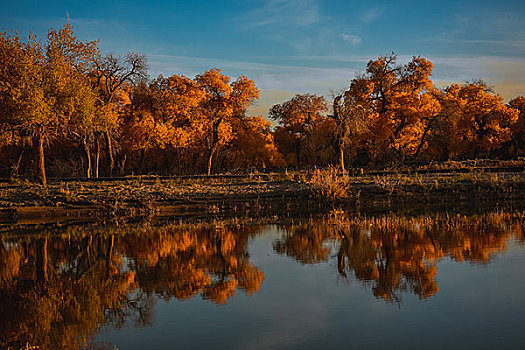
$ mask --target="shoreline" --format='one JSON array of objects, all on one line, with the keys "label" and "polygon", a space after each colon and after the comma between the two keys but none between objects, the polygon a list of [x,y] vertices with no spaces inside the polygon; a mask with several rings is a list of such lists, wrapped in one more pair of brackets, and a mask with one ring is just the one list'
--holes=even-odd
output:
[{"label": "shoreline", "polygon": [[380,211],[387,209],[409,209],[431,207],[435,208],[477,205],[515,205],[525,208],[525,173],[462,173],[392,174],[381,176],[368,175],[348,177],[347,196],[340,198],[325,198],[308,179],[280,179],[224,178],[177,179],[141,178],[90,181],[52,182],[45,188],[38,184],[24,183],[0,183],[0,223],[72,221],[84,218],[96,219],[155,217],[175,217],[257,215],[264,212],[277,215],[288,211],[314,213],[326,212],[340,207],[347,210]]}]

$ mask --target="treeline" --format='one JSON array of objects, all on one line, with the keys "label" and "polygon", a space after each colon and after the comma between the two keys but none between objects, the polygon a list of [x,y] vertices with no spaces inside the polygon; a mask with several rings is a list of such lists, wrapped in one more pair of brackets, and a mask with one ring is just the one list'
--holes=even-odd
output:
[{"label": "treeline", "polygon": [[525,150],[525,97],[519,97],[510,101],[508,105],[503,104],[503,98],[482,81],[451,85],[441,90],[435,87],[430,77],[433,67],[432,62],[420,57],[415,57],[405,65],[396,64],[396,56],[392,54],[368,62],[365,73],[352,79],[348,89],[333,98],[332,115],[324,115],[328,110],[327,102],[321,97],[310,95],[299,95],[281,105],[273,106],[269,114],[281,124],[275,131],[276,141],[287,162],[302,166],[306,165],[334,163],[334,156],[331,149],[336,148],[340,166],[344,169],[345,161],[354,164],[380,164],[422,161],[479,158],[511,159],[523,154]]},{"label": "treeline", "polygon": [[33,175],[45,185],[47,172],[54,176],[73,176],[94,177],[133,173],[178,174],[209,173],[233,169],[322,166],[328,164],[359,165],[485,157],[498,158],[515,158],[525,152],[525,98],[519,97],[504,106],[502,98],[482,82],[452,85],[443,90],[435,88],[430,78],[433,66],[428,60],[416,56],[406,65],[398,65],[394,54],[369,61],[365,73],[353,79],[348,89],[337,95],[331,104],[323,97],[309,94],[299,95],[270,109],[269,116],[279,124],[273,131],[269,122],[259,116],[249,116],[246,111],[258,98],[259,90],[253,81],[242,75],[234,80],[214,68],[191,79],[180,74],[148,80],[146,57],[136,52],[122,56],[102,55],[96,43],[76,39],[69,21],[60,30],[51,29],[44,43],[32,35],[25,42],[16,34],[0,33],[0,176]]}]

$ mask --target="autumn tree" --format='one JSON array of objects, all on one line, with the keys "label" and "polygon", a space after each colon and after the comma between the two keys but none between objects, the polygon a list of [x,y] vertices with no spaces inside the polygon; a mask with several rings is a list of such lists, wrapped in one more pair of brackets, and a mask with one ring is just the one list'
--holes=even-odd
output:
[{"label": "autumn tree", "polygon": [[153,149],[162,150],[167,153],[181,153],[204,134],[204,129],[200,105],[205,94],[203,89],[193,80],[181,75],[175,75],[167,78],[160,76],[149,84],[141,83],[132,89],[131,100],[131,111],[122,124],[122,143],[127,150],[140,152],[140,169],[144,168],[144,164],[146,152]]},{"label": "autumn tree", "polygon": [[[93,119],[95,112],[95,95],[91,87],[87,73],[94,58],[98,53],[97,41],[83,42],[75,37],[69,18],[67,24],[59,30],[51,29],[48,35],[48,44],[46,48],[46,54],[48,61],[47,69],[51,69],[50,74],[55,80],[49,79],[46,85],[48,93],[54,102],[55,109],[54,113],[58,114],[62,110],[70,114],[61,120],[63,126],[67,127],[66,137],[73,136],[79,143],[86,160],[85,174],[89,179],[91,171],[91,156],[88,144],[89,131],[93,126]],[[63,75],[58,77],[57,73]]]},{"label": "autumn tree", "polygon": [[514,146],[514,157],[521,153],[525,152],[525,97],[519,96],[509,101],[508,105],[513,108],[519,112],[518,118],[512,127],[512,139]]},{"label": "autumn tree", "polygon": [[44,144],[60,135],[66,135],[73,126],[89,124],[94,106],[94,99],[88,82],[84,74],[84,66],[96,49],[96,42],[83,42],[74,37],[69,20],[62,29],[50,29],[44,46],[34,36],[30,36],[27,42],[22,43],[17,35],[1,34],[1,73],[0,82],[2,98],[1,124],[6,124],[20,133],[31,135],[35,149],[37,178],[46,186]]},{"label": "autumn tree", "polygon": [[[305,150],[308,148],[312,150],[312,138],[316,126],[327,118],[322,114],[327,111],[327,105],[324,97],[310,94],[298,94],[291,99],[281,104],[277,104],[271,107],[269,114],[272,119],[278,121],[279,125],[275,132],[283,154],[291,152],[295,154],[295,162],[296,166],[300,166],[304,160],[308,165],[310,156]],[[291,149],[287,149],[286,145],[291,146]]]},{"label": "autumn tree", "polygon": [[440,108],[438,101],[434,98],[432,82],[430,78],[433,67],[432,62],[420,57],[415,57],[405,65],[396,65],[397,57],[393,54],[369,61],[365,74],[352,80],[348,93],[352,101],[352,107],[366,110],[368,129],[368,139],[366,147],[373,152],[372,158],[381,157],[387,159],[396,156],[402,160],[415,154],[429,118],[438,113]]},{"label": "autumn tree", "polygon": [[244,118],[246,113],[246,109],[259,97],[259,91],[253,81],[242,75],[234,81],[230,83],[230,77],[222,74],[220,69],[214,68],[196,76],[195,80],[203,89],[206,93],[201,105],[204,116],[207,150],[208,148],[208,157],[207,174],[211,175],[213,161],[219,148],[232,138],[231,127],[231,120],[234,118]]},{"label": "autumn tree", "polygon": [[[0,146],[9,146],[20,142],[23,136],[24,130],[24,119],[19,116],[29,114],[33,111],[32,119],[37,117],[37,115],[45,113],[45,109],[41,111],[33,109],[43,105],[43,96],[42,91],[37,89],[33,84],[33,80],[39,81],[40,79],[31,75],[31,71],[35,75],[40,72],[38,65],[41,64],[34,55],[41,55],[41,49],[38,47],[34,37],[30,37],[29,43],[23,43],[17,35],[9,35],[4,32],[0,35]],[[34,96],[28,94],[30,87],[34,87],[33,92]],[[25,127],[29,128],[29,124]]]},{"label": "autumn tree", "polygon": [[518,118],[518,111],[504,105],[502,97],[493,93],[482,83],[475,82],[462,85],[454,84],[446,88],[441,99],[442,110],[439,117],[439,121],[434,130],[433,142],[440,145],[444,159],[454,159],[460,157],[473,157],[486,156],[511,138],[511,129]]},{"label": "autumn tree", "polygon": [[274,141],[273,133],[270,128],[270,123],[260,116],[254,116],[234,120],[232,124],[232,129],[234,133],[234,137],[226,151],[226,162],[229,167],[236,168],[241,168],[256,167],[261,168],[282,166],[285,165],[283,157],[278,150]]},{"label": "autumn tree", "polygon": [[[91,72],[92,81],[97,91],[97,104],[99,111],[96,123],[97,129],[97,138],[104,134],[105,148],[108,165],[107,168],[107,175],[112,176],[115,165],[115,159],[113,143],[113,133],[118,129],[118,113],[121,106],[129,102],[129,98],[126,97],[129,86],[144,80],[147,78],[147,62],[146,57],[142,54],[134,52],[129,52],[123,57],[110,54],[104,56],[100,55],[96,56],[94,60]],[[98,138],[96,142],[100,142]]]},{"label": "autumn tree", "polygon": [[354,151],[363,140],[363,136],[368,130],[368,124],[366,108],[353,98],[356,97],[347,90],[334,98],[333,103],[333,113],[331,117],[334,119],[336,126],[334,135],[339,156],[339,163],[343,172],[345,172],[345,153],[350,146]]}]

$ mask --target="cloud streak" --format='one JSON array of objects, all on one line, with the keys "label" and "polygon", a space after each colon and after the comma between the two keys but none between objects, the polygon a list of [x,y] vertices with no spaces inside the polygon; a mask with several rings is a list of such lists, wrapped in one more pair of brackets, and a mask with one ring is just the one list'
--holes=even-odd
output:
[{"label": "cloud streak", "polygon": [[349,42],[351,45],[356,46],[360,45],[362,43],[362,39],[359,36],[345,33],[341,33],[340,36],[341,39],[346,42]]},{"label": "cloud streak", "polygon": [[244,19],[246,22],[248,28],[252,28],[272,26],[286,26],[303,27],[311,25],[320,21],[321,17],[316,2],[313,0],[270,0],[267,3],[248,14]]},{"label": "cloud streak", "polygon": [[363,13],[361,17],[361,21],[365,23],[370,23],[374,21],[379,18],[381,14],[381,10],[380,9],[376,7],[377,8],[372,8],[367,10]]}]

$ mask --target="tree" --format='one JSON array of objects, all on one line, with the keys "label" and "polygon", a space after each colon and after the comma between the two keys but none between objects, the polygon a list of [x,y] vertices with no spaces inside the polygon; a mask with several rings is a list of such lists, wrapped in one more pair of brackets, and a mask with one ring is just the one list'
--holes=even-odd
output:
[{"label": "tree", "polygon": [[415,57],[405,65],[396,65],[397,57],[393,54],[369,61],[365,74],[352,80],[348,93],[351,98],[353,108],[365,109],[367,122],[369,129],[367,147],[374,152],[373,158],[378,156],[390,158],[395,155],[402,160],[407,156],[412,156],[416,153],[420,141],[423,135],[428,118],[438,113],[440,107],[438,102],[434,97],[432,84],[430,77],[433,67],[432,62],[420,57]]},{"label": "tree", "polygon": [[512,127],[519,117],[517,111],[504,105],[502,97],[493,93],[483,84],[475,82],[462,85],[454,84],[446,88],[441,104],[442,108],[439,125],[434,137],[445,141],[443,148],[446,158],[455,158],[459,156],[470,156],[477,157],[489,154],[510,139]]},{"label": "tree", "polygon": [[362,142],[363,136],[368,130],[366,108],[358,102],[354,100],[354,96],[348,91],[346,91],[335,97],[333,103],[333,115],[331,116],[334,120],[336,124],[335,133],[336,144],[338,148],[340,166],[343,172],[345,172],[345,151],[351,144],[355,150],[358,144]]},{"label": "tree", "polygon": [[98,53],[97,41],[87,42],[79,41],[74,35],[69,18],[67,24],[59,30],[51,29],[48,35],[48,43],[46,50],[50,74],[55,80],[49,79],[46,85],[48,93],[54,101],[55,115],[63,110],[70,114],[61,121],[66,128],[65,137],[74,136],[80,145],[86,160],[86,175],[89,179],[91,172],[91,156],[89,148],[89,141],[90,131],[93,126],[93,117],[95,113],[95,97],[87,73],[94,58]]},{"label": "tree", "polygon": [[519,96],[509,101],[508,105],[518,111],[519,115],[517,120],[514,124],[511,130],[512,132],[512,139],[515,147],[514,152],[515,157],[521,152],[525,152],[525,97]]},{"label": "tree", "polygon": [[140,168],[144,167],[145,156],[146,152],[153,149],[170,150],[180,152],[191,144],[198,141],[200,136],[204,133],[203,129],[202,114],[200,110],[200,105],[205,94],[203,90],[195,81],[181,75],[165,78],[161,76],[148,85],[141,83],[132,89],[131,106],[131,112],[122,124],[122,143],[127,150],[141,152]]},{"label": "tree", "polygon": [[112,139],[112,133],[118,128],[118,109],[123,105],[122,101],[130,101],[121,97],[126,94],[127,85],[132,85],[144,80],[147,78],[147,64],[146,57],[141,53],[130,52],[123,57],[110,54],[103,56],[99,55],[94,59],[92,69],[90,73],[94,85],[97,90],[99,113],[97,123],[97,136],[105,135],[106,155],[108,163],[107,174],[112,176],[115,163]]},{"label": "tree", "polygon": [[234,168],[243,168],[256,167],[261,168],[281,166],[285,164],[283,159],[274,142],[273,134],[270,129],[270,123],[260,116],[255,116],[242,119],[233,120],[232,128],[234,135],[231,145],[227,150],[226,161],[229,167]]},{"label": "tree", "polygon": [[[0,129],[1,131],[0,142],[2,146],[12,145],[19,142],[22,138],[22,129],[23,120],[21,116],[33,112],[36,114],[32,117],[45,112],[33,109],[41,106],[43,98],[37,89],[32,83],[31,71],[36,74],[40,70],[36,67],[39,62],[34,58],[36,53],[41,53],[39,48],[31,48],[36,45],[34,36],[29,37],[28,43],[22,43],[17,35],[9,35],[2,31],[0,38]],[[32,92],[37,95],[33,96],[29,93],[31,87],[35,88]],[[31,51],[37,51],[33,55]]]},{"label": "tree", "polygon": [[208,159],[207,174],[211,175],[213,160],[220,146],[231,140],[232,136],[231,131],[231,123],[232,118],[244,118],[246,110],[254,101],[258,99],[259,91],[256,87],[254,82],[243,75],[242,75],[230,84],[230,77],[222,74],[220,69],[214,68],[196,76],[195,80],[204,90],[206,94],[202,102],[202,111],[205,118],[206,137],[208,152]]},{"label": "tree", "polygon": [[321,114],[327,111],[327,105],[324,97],[310,94],[299,94],[282,104],[277,104],[271,107],[269,114],[272,119],[278,121],[280,125],[276,130],[276,135],[280,136],[278,139],[281,145],[280,149],[283,154],[291,150],[286,150],[281,147],[287,144],[292,145],[295,156],[295,162],[296,166],[300,166],[303,157],[306,156],[305,162],[309,163],[309,155],[302,150],[310,145],[312,140],[312,136],[317,124],[327,118]]},{"label": "tree", "polygon": [[17,34],[13,36],[2,33],[0,41],[1,59],[0,87],[2,96],[0,122],[21,134],[27,134],[31,136],[36,153],[37,177],[44,186],[47,182],[45,168],[44,145],[60,135],[66,135],[73,126],[89,124],[94,104],[93,94],[83,72],[87,61],[96,50],[96,42],[80,42],[74,35],[69,21],[59,30],[51,29],[48,34],[47,41],[44,46],[31,35],[26,43],[22,43]]}]

